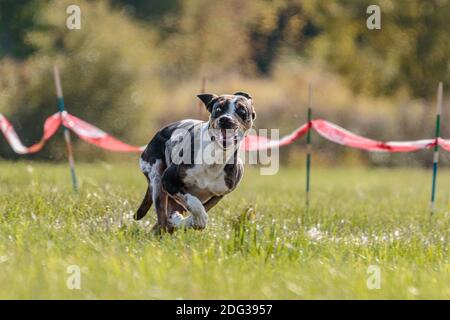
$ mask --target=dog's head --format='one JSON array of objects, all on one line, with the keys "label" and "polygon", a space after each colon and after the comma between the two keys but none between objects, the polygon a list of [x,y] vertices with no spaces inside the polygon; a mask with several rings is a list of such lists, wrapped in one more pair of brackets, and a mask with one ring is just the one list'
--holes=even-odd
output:
[{"label": "dog's head", "polygon": [[237,92],[232,95],[225,94],[220,96],[213,94],[201,94],[197,96],[204,104],[210,115],[209,122],[210,134],[223,148],[227,148],[244,137],[252,126],[256,116],[253,104],[253,99],[249,94],[242,92]]}]

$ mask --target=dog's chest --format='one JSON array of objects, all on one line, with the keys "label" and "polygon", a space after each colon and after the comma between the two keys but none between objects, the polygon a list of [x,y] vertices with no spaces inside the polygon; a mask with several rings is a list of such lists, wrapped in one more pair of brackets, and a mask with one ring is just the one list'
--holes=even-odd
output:
[{"label": "dog's chest", "polygon": [[185,185],[194,193],[199,193],[199,195],[210,196],[211,194],[216,195],[222,195],[230,192],[230,188],[227,185],[225,181],[225,176],[226,174],[223,166],[208,166],[196,165],[186,170],[186,174],[183,180]]}]

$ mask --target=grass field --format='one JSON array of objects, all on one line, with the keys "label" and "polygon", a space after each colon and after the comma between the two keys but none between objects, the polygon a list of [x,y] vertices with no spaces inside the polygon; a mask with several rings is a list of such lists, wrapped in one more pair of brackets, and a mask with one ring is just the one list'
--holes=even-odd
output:
[{"label": "grass field", "polygon": [[[313,168],[311,209],[307,212],[304,207],[304,168],[282,168],[277,176],[259,176],[257,169],[248,169],[239,188],[210,212],[210,223],[207,230],[180,232],[160,239],[152,235],[150,228],[155,220],[153,212],[140,222],[133,221],[132,214],[139,204],[145,188],[145,180],[134,163],[111,166],[105,163],[76,165],[82,188],[78,195],[71,192],[67,165],[0,162],[0,298],[73,298],[89,299],[114,298],[161,299],[168,298],[197,299],[230,298],[244,299],[367,298],[450,299],[450,274],[449,251],[450,171],[441,170],[438,181],[438,213],[431,219],[427,211],[431,176],[429,171],[415,169]],[[81,267],[81,290],[69,290],[66,285],[70,265]],[[380,266],[381,289],[369,290],[366,284],[368,278],[367,269],[371,265]]]}]

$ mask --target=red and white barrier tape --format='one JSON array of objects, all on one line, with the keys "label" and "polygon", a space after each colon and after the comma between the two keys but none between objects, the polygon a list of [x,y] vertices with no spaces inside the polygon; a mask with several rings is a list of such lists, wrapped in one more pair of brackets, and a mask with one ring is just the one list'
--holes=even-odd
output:
[{"label": "red and white barrier tape", "polygon": [[14,129],[8,120],[0,113],[0,129],[3,134],[11,147],[16,153],[21,154],[28,154],[37,152],[41,150],[45,144],[45,142],[51,138],[56,132],[61,124],[61,118],[59,112],[51,116],[46,119],[44,125],[44,134],[39,142],[29,147],[25,147],[20,140],[17,135]]},{"label": "red and white barrier tape", "polygon": [[[387,152],[412,152],[433,147],[435,144],[435,139],[428,139],[412,141],[392,141],[386,142],[378,141],[357,135],[337,125],[322,119],[311,120],[311,127],[321,136],[330,141],[349,147],[368,151]],[[304,124],[292,133],[278,140],[272,140],[262,137],[253,135],[249,136],[244,140],[243,145],[244,150],[251,151],[283,146],[291,143],[308,132],[308,124]],[[439,138],[438,143],[445,150],[450,151],[450,140]]]},{"label": "red and white barrier tape", "polygon": [[115,138],[98,128],[70,114],[65,112],[63,115],[63,124],[68,128],[74,132],[77,136],[88,143],[95,145],[100,148],[111,151],[118,152],[142,152],[146,147],[140,147],[129,145]]},{"label": "red and white barrier tape", "polygon": [[[20,140],[10,122],[0,113],[0,129],[11,147],[17,154],[28,154],[40,151],[48,140],[53,136],[62,124],[71,130],[81,139],[100,148],[111,151],[118,152],[142,152],[145,147],[132,146],[123,142],[94,126],[66,112],[62,113],[58,112],[49,117],[45,120],[43,136],[39,142],[29,147],[25,147]],[[368,151],[389,152],[411,152],[433,147],[436,143],[436,139],[428,139],[412,141],[394,141],[384,142],[374,140],[357,135],[337,125],[325,120],[318,119],[311,122],[311,127],[320,135],[328,140],[348,147],[360,149]],[[289,145],[307,133],[309,129],[308,124],[304,124],[290,134],[278,140],[272,140],[263,136],[251,135],[247,136],[243,142],[242,148],[247,151],[253,151],[262,150]],[[439,138],[437,143],[445,150],[450,152],[450,140]]]},{"label": "red and white barrier tape", "polygon": [[0,129],[8,142],[14,151],[19,154],[28,154],[40,151],[48,140],[54,135],[62,123],[66,127],[74,132],[78,137],[87,142],[103,149],[116,152],[142,152],[145,147],[140,147],[129,145],[115,138],[96,127],[66,112],[62,113],[58,112],[46,119],[44,126],[44,132],[43,136],[39,142],[29,147],[25,147],[20,140],[10,122],[0,113]]}]

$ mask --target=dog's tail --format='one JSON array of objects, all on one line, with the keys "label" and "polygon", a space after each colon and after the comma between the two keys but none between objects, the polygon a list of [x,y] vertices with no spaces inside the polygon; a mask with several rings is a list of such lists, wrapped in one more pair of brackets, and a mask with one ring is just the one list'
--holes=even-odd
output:
[{"label": "dog's tail", "polygon": [[153,203],[152,198],[150,187],[148,187],[143,200],[139,208],[135,214],[134,217],[136,220],[139,220],[143,218],[147,213],[151,207]]}]

